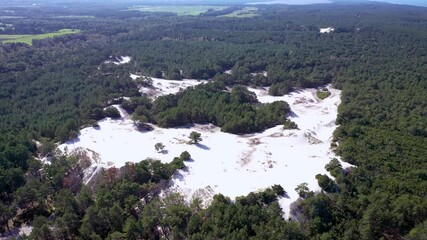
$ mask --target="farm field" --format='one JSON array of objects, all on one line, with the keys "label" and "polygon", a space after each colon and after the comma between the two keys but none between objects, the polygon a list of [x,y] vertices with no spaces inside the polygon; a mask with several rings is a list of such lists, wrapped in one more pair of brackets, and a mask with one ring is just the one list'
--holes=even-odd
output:
[{"label": "farm field", "polygon": [[224,15],[218,16],[221,17],[233,17],[244,18],[248,18],[252,17],[259,16],[259,14],[255,13],[258,9],[255,7],[245,7],[245,8],[238,10],[235,11],[231,13]]},{"label": "farm field", "polygon": [[195,5],[193,6],[181,5],[179,6],[137,6],[131,7],[127,10],[136,10],[144,12],[160,12],[171,13],[175,13],[179,16],[189,15],[196,16],[206,12],[210,9],[215,10],[222,10],[227,8],[227,6],[205,6]]},{"label": "farm field", "polygon": [[62,29],[58,31],[50,33],[31,35],[0,35],[0,39],[2,43],[24,43],[30,45],[32,45],[32,40],[37,39],[43,39],[47,38],[60,36],[70,34],[80,33],[80,30],[70,29]]}]

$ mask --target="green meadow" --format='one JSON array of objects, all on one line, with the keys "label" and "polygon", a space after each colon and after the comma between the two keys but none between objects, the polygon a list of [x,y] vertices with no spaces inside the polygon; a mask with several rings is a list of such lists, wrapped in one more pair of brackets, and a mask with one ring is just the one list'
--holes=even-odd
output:
[{"label": "green meadow", "polygon": [[196,5],[192,6],[186,5],[180,5],[178,6],[135,6],[128,9],[129,10],[136,10],[144,12],[157,12],[174,13],[180,16],[189,15],[196,16],[206,12],[210,9],[215,10],[222,10],[228,8],[227,6],[204,6]]},{"label": "green meadow", "polygon": [[24,44],[32,45],[32,40],[37,39],[42,39],[55,37],[70,34],[80,33],[80,30],[72,29],[62,29],[56,32],[42,34],[28,35],[0,35],[0,41],[3,43],[26,43]]},{"label": "green meadow", "polygon": [[233,17],[244,18],[248,18],[258,16],[260,15],[254,12],[258,10],[256,7],[246,7],[240,10],[237,10],[231,13],[224,15],[218,16],[221,17]]}]

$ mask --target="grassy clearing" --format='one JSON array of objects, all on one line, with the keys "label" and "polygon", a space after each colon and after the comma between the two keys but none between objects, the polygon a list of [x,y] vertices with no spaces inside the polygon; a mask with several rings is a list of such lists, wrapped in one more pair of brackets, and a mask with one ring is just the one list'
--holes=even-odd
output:
[{"label": "grassy clearing", "polygon": [[223,10],[229,7],[225,6],[210,6],[196,5],[192,6],[186,5],[179,5],[177,6],[137,6],[131,7],[127,10],[136,10],[144,12],[157,12],[174,13],[178,15],[179,16],[189,15],[196,16],[206,12],[210,9],[215,10]]},{"label": "grassy clearing", "polygon": [[0,39],[5,40],[10,40],[24,38],[29,37],[34,35],[0,35]]},{"label": "grassy clearing", "polygon": [[231,13],[224,15],[218,16],[221,17],[233,17],[244,18],[248,18],[256,16],[259,16],[259,14],[255,13],[258,9],[255,7],[246,7],[240,10],[237,10]]},{"label": "grassy clearing", "polygon": [[331,94],[331,92],[326,89],[326,91],[324,88],[323,90],[319,90],[316,92],[316,96],[320,99],[322,100],[330,96]]},{"label": "grassy clearing", "polygon": [[29,35],[0,35],[0,39],[2,43],[26,43],[24,44],[32,45],[32,40],[37,39],[41,39],[48,38],[65,35],[79,33],[80,31],[81,30],[69,29],[63,29],[56,32],[43,34]]}]

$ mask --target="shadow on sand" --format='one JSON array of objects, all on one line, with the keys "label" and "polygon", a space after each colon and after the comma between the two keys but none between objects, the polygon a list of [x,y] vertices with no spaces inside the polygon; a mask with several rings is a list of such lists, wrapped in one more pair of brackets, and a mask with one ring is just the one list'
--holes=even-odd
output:
[{"label": "shadow on sand", "polygon": [[291,111],[289,114],[289,117],[295,118],[299,118],[299,117],[295,112]]},{"label": "shadow on sand", "polygon": [[80,135],[79,133],[79,136],[73,139],[67,141],[66,144],[75,144],[79,142],[80,142],[80,137],[79,139]]},{"label": "shadow on sand", "polygon": [[196,145],[196,146],[204,150],[209,150],[211,149],[207,146],[203,144],[198,143],[194,145]]}]

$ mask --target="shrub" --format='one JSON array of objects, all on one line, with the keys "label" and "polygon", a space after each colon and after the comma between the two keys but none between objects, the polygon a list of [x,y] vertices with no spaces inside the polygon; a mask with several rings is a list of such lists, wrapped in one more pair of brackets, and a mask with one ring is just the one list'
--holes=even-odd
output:
[{"label": "shrub", "polygon": [[114,107],[107,107],[104,111],[104,115],[105,117],[109,117],[113,119],[117,119],[121,117],[121,116],[118,110]]},{"label": "shrub", "polygon": [[159,142],[157,143],[156,143],[154,147],[156,148],[154,149],[158,152],[163,152],[163,151],[165,147],[165,145],[163,143]]},{"label": "shrub", "polygon": [[190,140],[190,144],[196,144],[201,141],[202,141],[201,134],[199,132],[193,131],[192,131],[189,136]]},{"label": "shrub", "polygon": [[182,161],[187,161],[191,159],[191,155],[186,151],[185,151],[181,153],[180,158]]},{"label": "shrub", "polygon": [[330,96],[331,94],[331,92],[330,91],[326,89],[321,89],[323,90],[319,90],[316,92],[316,96],[320,99],[322,100]]}]

